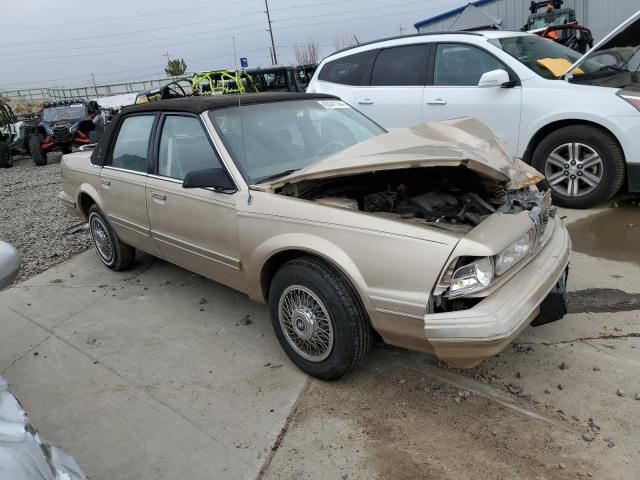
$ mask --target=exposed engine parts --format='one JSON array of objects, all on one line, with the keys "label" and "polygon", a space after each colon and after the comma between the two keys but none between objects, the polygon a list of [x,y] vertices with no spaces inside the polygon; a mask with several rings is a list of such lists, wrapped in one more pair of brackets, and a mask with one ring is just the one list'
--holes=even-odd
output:
[{"label": "exposed engine parts", "polygon": [[441,228],[459,231],[468,231],[494,213],[517,213],[524,210],[529,210],[540,203],[541,194],[534,189],[526,189],[515,191],[507,190],[505,185],[464,168],[436,167],[427,168],[399,170],[349,177],[308,185],[298,196],[328,204],[361,210],[370,213],[377,213],[395,216],[399,218],[421,222]]}]

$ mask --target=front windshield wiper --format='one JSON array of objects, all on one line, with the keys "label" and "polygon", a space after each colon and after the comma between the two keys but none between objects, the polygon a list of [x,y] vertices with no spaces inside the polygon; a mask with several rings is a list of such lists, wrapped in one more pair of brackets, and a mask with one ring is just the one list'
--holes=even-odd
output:
[{"label": "front windshield wiper", "polygon": [[256,181],[257,184],[261,183],[281,177],[289,175],[299,170],[300,169],[290,169],[278,173],[266,176],[261,178]]},{"label": "front windshield wiper", "polygon": [[611,70],[617,72],[627,72],[630,71],[626,69],[621,67],[618,67],[610,65],[604,65],[598,70],[601,72],[607,70]]}]

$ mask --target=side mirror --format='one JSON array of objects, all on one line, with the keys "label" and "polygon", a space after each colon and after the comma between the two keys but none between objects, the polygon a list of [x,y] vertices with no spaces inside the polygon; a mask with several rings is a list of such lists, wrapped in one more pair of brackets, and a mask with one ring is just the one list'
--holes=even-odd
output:
[{"label": "side mirror", "polygon": [[0,290],[9,285],[17,275],[20,265],[20,258],[15,248],[6,242],[0,241]]},{"label": "side mirror", "polygon": [[220,190],[227,193],[231,193],[237,190],[235,186],[226,173],[223,168],[213,168],[188,172],[183,181],[183,188],[212,188],[216,190]]},{"label": "side mirror", "polygon": [[511,80],[507,71],[501,69],[490,71],[485,73],[481,76],[477,86],[482,88],[495,87],[499,87],[508,86],[511,84]]}]

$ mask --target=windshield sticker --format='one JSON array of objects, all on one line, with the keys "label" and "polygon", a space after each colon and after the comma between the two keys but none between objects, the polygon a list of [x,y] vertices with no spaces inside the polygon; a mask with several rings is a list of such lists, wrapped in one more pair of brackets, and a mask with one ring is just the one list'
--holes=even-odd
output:
[{"label": "windshield sticker", "polygon": [[338,100],[319,100],[318,103],[322,106],[327,109],[349,109],[350,107],[342,101]]}]

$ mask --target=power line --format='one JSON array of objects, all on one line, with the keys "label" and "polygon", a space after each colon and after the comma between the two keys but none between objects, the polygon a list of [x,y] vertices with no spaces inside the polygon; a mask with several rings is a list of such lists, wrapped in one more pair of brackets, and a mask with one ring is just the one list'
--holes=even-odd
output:
[{"label": "power line", "polygon": [[[168,44],[156,45],[132,49],[114,50],[99,52],[100,55],[104,55],[118,53],[132,52],[177,46],[186,44],[203,42],[223,38],[229,38],[229,34],[220,36],[209,37],[201,39],[182,42],[173,42]],[[84,53],[55,56],[35,57],[1,60],[4,62],[13,62],[26,61],[41,60],[56,59],[89,56],[95,56],[95,53],[90,52],[88,53]],[[254,30],[235,34],[238,35],[246,35],[254,33],[262,32],[262,30]]]},{"label": "power line", "polygon": [[[217,18],[181,24],[176,24],[171,26],[125,32],[97,35],[84,37],[80,37],[61,39],[47,39],[46,43],[53,43],[82,40],[111,37],[115,37],[136,34],[145,33],[154,31],[165,30],[182,27],[197,25],[231,19],[249,15],[256,13],[255,12],[248,13],[224,17],[217,17]],[[43,43],[45,41],[33,41],[31,42],[27,42],[8,44],[4,44],[3,47],[12,46],[18,46]],[[257,13],[261,13],[259,10]]]}]

